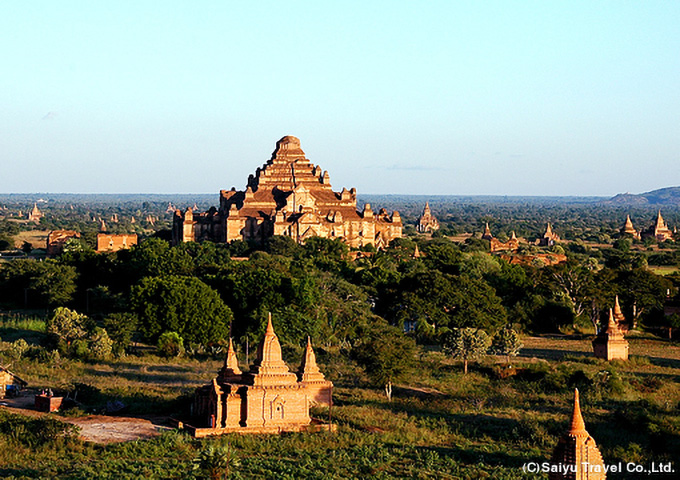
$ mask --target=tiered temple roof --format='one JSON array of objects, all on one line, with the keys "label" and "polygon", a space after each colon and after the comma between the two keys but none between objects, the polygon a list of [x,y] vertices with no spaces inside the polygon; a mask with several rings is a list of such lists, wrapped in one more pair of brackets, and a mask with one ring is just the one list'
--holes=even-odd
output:
[{"label": "tiered temple roof", "polygon": [[334,192],[331,187],[329,174],[310,162],[301,148],[299,138],[287,135],[278,141],[270,159],[252,175],[248,179],[245,191],[238,191],[234,188],[220,191],[220,209],[213,207],[203,214],[189,208],[184,212],[176,210],[173,225],[173,243],[206,240],[225,242],[240,239],[261,242],[273,235],[289,236],[300,243],[313,236],[341,239],[354,248],[369,244],[381,248],[402,234],[401,216],[395,211],[391,215],[382,209],[376,214],[367,203],[361,212],[357,210],[356,190],[343,188],[341,192]]}]

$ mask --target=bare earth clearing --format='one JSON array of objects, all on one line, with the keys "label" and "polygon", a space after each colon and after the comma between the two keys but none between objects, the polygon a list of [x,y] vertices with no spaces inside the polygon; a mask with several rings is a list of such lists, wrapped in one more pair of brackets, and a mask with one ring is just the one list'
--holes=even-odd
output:
[{"label": "bare earth clearing", "polygon": [[[159,416],[128,417],[93,415],[71,418],[67,417],[59,417],[59,420],[76,425],[81,429],[80,436],[83,440],[95,443],[104,444],[151,438],[159,435],[164,430],[170,430],[169,426],[164,425],[168,418]],[[0,402],[1,407],[11,412],[33,417],[48,415],[54,415],[36,411],[33,407],[34,399],[31,392],[27,392],[23,396],[11,399],[5,399]]]}]

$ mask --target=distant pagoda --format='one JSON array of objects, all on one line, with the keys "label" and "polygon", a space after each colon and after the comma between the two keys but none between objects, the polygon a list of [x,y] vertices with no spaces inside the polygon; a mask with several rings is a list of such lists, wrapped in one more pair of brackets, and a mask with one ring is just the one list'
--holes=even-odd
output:
[{"label": "distant pagoda", "polygon": [[424,209],[422,213],[417,222],[416,227],[417,231],[421,233],[434,232],[440,228],[438,221],[431,212],[429,202],[426,202]]},{"label": "distant pagoda", "polygon": [[655,223],[647,229],[642,232],[641,233],[642,238],[655,238],[658,242],[662,242],[668,239],[672,239],[673,233],[668,227],[659,210]]},{"label": "distant pagoda", "polygon": [[546,230],[542,238],[540,238],[537,242],[539,246],[552,246],[559,242],[561,238],[557,234],[553,232],[551,223],[547,223]]},{"label": "distant pagoda", "polygon": [[37,223],[35,224],[40,223],[40,219],[45,215],[38,209],[37,204],[38,203],[34,203],[34,207],[33,208],[29,213],[27,219],[30,222]]},{"label": "distant pagoda", "polygon": [[634,227],[629,215],[627,215],[625,223],[619,232],[621,237],[629,236],[635,239],[640,239],[640,233]]},{"label": "distant pagoda", "polygon": [[490,228],[488,222],[486,222],[485,225],[485,229],[483,234],[482,235],[482,239],[489,240],[493,239],[494,238],[490,230]]},{"label": "distant pagoda", "polygon": [[481,238],[490,242],[490,252],[493,253],[498,252],[509,251],[513,252],[519,250],[519,241],[516,236],[515,232],[513,230],[511,237],[507,242],[503,242],[493,236],[490,229],[488,222],[485,225],[485,230]]}]

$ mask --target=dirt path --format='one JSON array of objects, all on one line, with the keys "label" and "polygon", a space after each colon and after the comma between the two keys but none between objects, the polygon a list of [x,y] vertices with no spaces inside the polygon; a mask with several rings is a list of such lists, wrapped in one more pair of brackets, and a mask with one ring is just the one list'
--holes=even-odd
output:
[{"label": "dirt path", "polygon": [[[169,426],[165,425],[167,418],[160,416],[130,417],[91,415],[82,417],[56,417],[58,420],[76,425],[81,428],[80,437],[86,441],[101,444],[105,444],[152,438],[160,435],[162,431],[171,430]],[[10,412],[33,417],[45,416],[50,414],[38,411],[33,408],[34,397],[30,395],[24,395],[20,397],[0,400],[0,408],[5,409]]]}]

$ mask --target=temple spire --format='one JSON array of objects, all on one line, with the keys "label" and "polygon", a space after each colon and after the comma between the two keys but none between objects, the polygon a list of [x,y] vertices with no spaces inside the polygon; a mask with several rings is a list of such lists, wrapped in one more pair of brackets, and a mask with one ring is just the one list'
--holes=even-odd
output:
[{"label": "temple spire", "polygon": [[257,350],[257,356],[255,362],[248,373],[244,374],[244,378],[253,384],[259,385],[264,384],[284,384],[295,383],[297,377],[290,370],[282,358],[282,353],[281,346],[273,328],[271,314],[269,314],[265,335]]},{"label": "temple spire", "polygon": [[304,381],[315,380],[323,380],[324,378],[319,369],[319,367],[316,363],[316,355],[314,355],[314,349],[312,349],[312,341],[310,337],[307,337],[307,346],[305,349],[305,354],[302,358],[302,364],[300,364],[300,380]]},{"label": "temple spire", "polygon": [[618,325],[614,317],[614,314],[612,309],[610,307],[609,312],[609,316],[607,329],[607,333],[615,333],[618,329]]},{"label": "temple spire", "polygon": [[661,212],[659,209],[656,223],[658,229],[659,228],[664,228],[665,226],[665,222],[661,214]]},{"label": "temple spire", "polygon": [[622,310],[620,306],[618,294],[615,297],[615,303],[613,313],[615,319],[619,322],[625,320],[625,316],[623,315]]},{"label": "temple spire", "polygon": [[267,324],[265,336],[270,336],[275,335],[272,322],[272,317],[271,312],[268,312],[268,324]]},{"label": "temple spire", "polygon": [[232,338],[229,339],[229,344],[223,367],[220,371],[218,378],[225,381],[231,379],[240,378],[242,372],[238,366],[238,360],[234,349],[233,344]]},{"label": "temple spire", "polygon": [[490,229],[488,222],[486,222],[485,225],[485,230],[483,235],[482,236],[483,239],[491,240],[493,238],[493,234],[492,236]]},{"label": "temple spire", "polygon": [[571,425],[568,434],[574,436],[588,436],[585,426],[580,407],[579,397],[579,393],[578,389],[575,389],[574,398],[574,402]]}]

